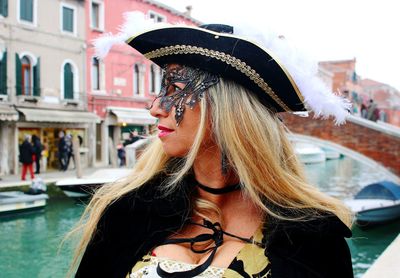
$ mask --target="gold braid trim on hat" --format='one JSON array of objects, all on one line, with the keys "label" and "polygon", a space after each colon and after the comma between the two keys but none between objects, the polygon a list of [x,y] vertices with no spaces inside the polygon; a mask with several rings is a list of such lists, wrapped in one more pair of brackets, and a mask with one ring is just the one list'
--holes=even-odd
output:
[{"label": "gold braid trim on hat", "polygon": [[244,62],[239,59],[228,54],[222,52],[194,46],[186,45],[175,45],[161,48],[155,50],[144,54],[147,59],[151,59],[165,56],[169,55],[180,54],[197,54],[205,56],[214,58],[222,61],[238,70],[244,74],[260,87],[264,91],[280,106],[286,111],[292,111],[274,92],[269,86],[260,76],[258,73]]}]

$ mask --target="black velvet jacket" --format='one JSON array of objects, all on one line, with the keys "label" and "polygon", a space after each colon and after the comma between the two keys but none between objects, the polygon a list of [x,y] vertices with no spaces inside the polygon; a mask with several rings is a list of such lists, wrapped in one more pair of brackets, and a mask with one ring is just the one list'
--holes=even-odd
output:
[{"label": "black velvet jacket", "polygon": [[[191,212],[190,199],[190,194],[193,189],[189,184],[182,183],[181,189],[166,197],[160,190],[161,178],[157,178],[137,190],[126,195],[111,205],[105,212],[98,224],[97,232],[85,251],[75,277],[112,277],[116,278],[125,277],[139,259],[153,248],[159,245],[173,232],[179,230]],[[335,216],[326,216],[326,217],[308,221],[285,221],[268,218],[265,225],[264,230],[266,241],[266,252],[271,264],[272,278],[346,278],[353,277],[351,258],[348,246],[344,237],[351,237],[351,231]]]}]

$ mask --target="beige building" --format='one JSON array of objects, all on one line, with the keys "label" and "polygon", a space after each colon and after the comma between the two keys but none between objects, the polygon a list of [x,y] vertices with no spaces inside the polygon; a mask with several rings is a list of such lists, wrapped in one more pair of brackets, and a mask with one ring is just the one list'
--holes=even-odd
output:
[{"label": "beige building", "polygon": [[81,152],[84,164],[89,165],[94,164],[95,152],[95,126],[99,119],[95,114],[87,112],[87,104],[85,76],[86,49],[85,38],[85,1],[79,0],[0,0],[0,144],[0,174],[17,173],[20,165],[18,160],[19,146],[25,134],[38,135],[45,148],[44,155],[47,155],[47,168],[58,168],[58,133],[62,131],[82,138]]}]

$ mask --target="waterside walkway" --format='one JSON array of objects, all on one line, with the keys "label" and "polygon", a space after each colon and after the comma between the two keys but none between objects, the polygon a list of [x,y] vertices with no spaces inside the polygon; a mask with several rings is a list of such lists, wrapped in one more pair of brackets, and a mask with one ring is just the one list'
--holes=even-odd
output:
[{"label": "waterside walkway", "polygon": [[[35,178],[40,177],[46,184],[53,183],[59,180],[69,178],[73,178],[77,177],[75,170],[60,171],[52,170],[47,172],[39,174],[35,174]],[[20,173],[17,175],[6,175],[0,176],[0,189],[11,187],[22,186],[31,184],[30,176],[27,174],[27,181],[21,181]],[[84,168],[82,171],[84,177],[89,175],[93,173],[98,170],[105,169],[108,168],[104,167],[100,167]]]},{"label": "waterside walkway", "polygon": [[374,263],[367,271],[362,278],[400,278],[400,233],[395,239],[378,258]]}]

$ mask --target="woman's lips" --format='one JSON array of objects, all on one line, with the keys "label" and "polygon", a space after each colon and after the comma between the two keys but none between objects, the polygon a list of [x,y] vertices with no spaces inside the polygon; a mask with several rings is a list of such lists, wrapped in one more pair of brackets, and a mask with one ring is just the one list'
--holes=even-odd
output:
[{"label": "woman's lips", "polygon": [[168,135],[173,132],[175,131],[173,130],[161,125],[158,125],[158,128],[160,132],[159,131],[158,137],[160,138]]}]

